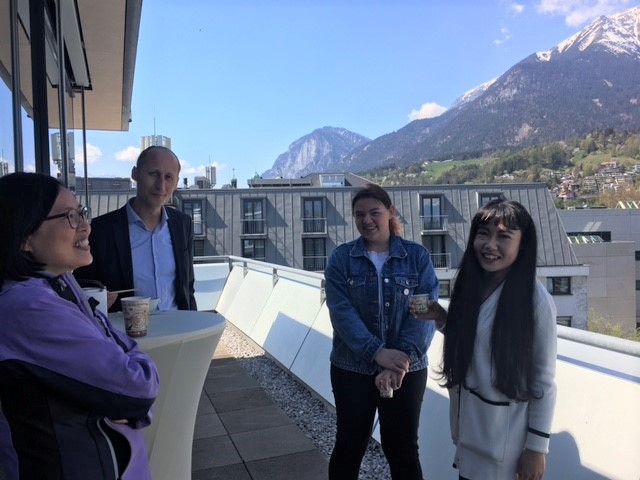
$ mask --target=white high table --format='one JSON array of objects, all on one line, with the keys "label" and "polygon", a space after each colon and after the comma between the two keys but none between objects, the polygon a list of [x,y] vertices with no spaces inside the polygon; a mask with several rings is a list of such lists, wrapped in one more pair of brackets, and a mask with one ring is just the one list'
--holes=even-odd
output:
[{"label": "white high table", "polygon": [[[152,423],[143,430],[148,449],[151,472],[153,480],[191,479],[192,442],[197,410],[201,393],[210,363],[225,326],[225,319],[217,313],[193,311],[168,311],[150,314],[147,336],[135,338],[141,350],[149,354],[157,366],[160,379],[160,392],[152,408]],[[109,314],[110,320],[116,328],[124,331],[124,322],[122,312]]]}]

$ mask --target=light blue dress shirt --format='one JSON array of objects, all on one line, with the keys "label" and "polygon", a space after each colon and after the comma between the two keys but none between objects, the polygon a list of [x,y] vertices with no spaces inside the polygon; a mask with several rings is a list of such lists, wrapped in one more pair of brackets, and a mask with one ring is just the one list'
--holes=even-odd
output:
[{"label": "light blue dress shirt", "polygon": [[127,212],[132,259],[134,286],[137,290],[136,295],[159,299],[158,310],[177,310],[177,305],[175,301],[175,288],[174,283],[176,276],[176,265],[168,223],[168,216],[163,207],[161,222],[151,231],[147,228],[142,220],[132,208],[130,201],[127,205]]}]

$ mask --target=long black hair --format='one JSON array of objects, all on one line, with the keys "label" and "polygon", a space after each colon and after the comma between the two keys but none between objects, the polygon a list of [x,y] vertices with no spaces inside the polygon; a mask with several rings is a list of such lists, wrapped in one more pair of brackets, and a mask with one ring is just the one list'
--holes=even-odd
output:
[{"label": "long black hair", "polygon": [[19,172],[6,175],[0,178],[0,217],[2,221],[2,227],[0,231],[0,287],[6,279],[22,280],[43,269],[44,265],[34,260],[32,256],[24,250],[24,246],[29,236],[38,229],[51,210],[62,186],[54,177],[39,173],[32,173]]},{"label": "long black hair", "polygon": [[464,384],[473,354],[479,312],[482,301],[483,270],[474,253],[473,243],[480,226],[491,223],[522,232],[519,254],[507,273],[497,306],[491,337],[492,379],[494,387],[511,399],[522,400],[541,397],[539,392],[535,392],[532,384],[533,376],[532,356],[534,331],[534,295],[536,278],[537,238],[535,226],[530,215],[519,202],[504,199],[491,201],[477,212],[472,220],[470,234],[453,290],[445,330],[442,376],[446,387]]}]

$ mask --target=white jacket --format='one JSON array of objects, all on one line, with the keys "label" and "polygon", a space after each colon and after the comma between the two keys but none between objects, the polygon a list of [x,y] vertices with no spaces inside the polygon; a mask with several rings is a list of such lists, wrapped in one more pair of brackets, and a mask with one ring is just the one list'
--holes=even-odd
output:
[{"label": "white jacket", "polygon": [[466,378],[467,388],[456,386],[450,390],[450,418],[452,438],[457,447],[455,462],[461,476],[475,480],[490,480],[513,479],[520,454],[524,448],[548,454],[549,438],[556,397],[555,373],[556,363],[556,308],[552,298],[540,281],[536,281],[536,290],[534,296],[535,322],[533,356],[535,380],[533,386],[544,394],[540,399],[533,399],[527,402],[518,402],[511,400],[492,386],[491,344],[491,333],[502,285],[487,298],[480,308],[472,361]]}]

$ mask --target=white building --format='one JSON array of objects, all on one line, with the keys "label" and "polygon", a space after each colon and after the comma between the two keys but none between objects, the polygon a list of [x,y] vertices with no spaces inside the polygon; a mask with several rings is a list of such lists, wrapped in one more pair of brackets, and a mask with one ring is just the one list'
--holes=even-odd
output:
[{"label": "white building", "polygon": [[565,229],[571,240],[573,249],[579,261],[591,267],[588,279],[588,308],[612,322],[621,324],[628,332],[640,326],[640,209],[617,208],[615,209],[589,209],[559,210],[558,212]]}]

